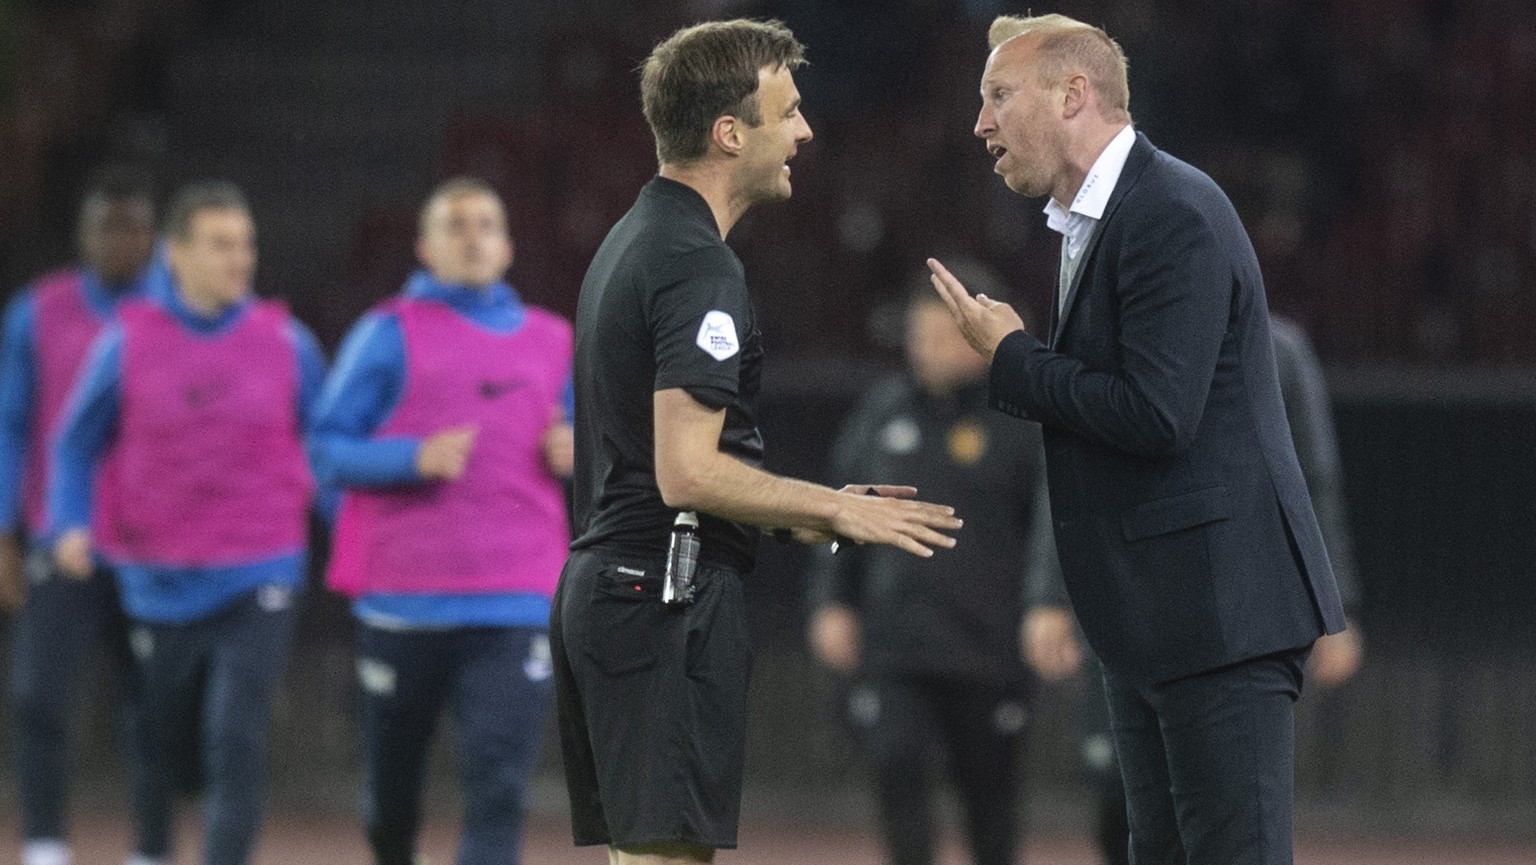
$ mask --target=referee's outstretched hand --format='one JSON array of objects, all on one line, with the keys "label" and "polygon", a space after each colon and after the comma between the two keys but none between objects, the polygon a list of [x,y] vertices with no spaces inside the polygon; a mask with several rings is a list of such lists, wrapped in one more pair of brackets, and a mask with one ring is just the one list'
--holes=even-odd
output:
[{"label": "referee's outstretched hand", "polygon": [[952,507],[916,500],[917,489],[906,486],[857,484],[847,486],[838,491],[839,507],[832,519],[832,530],[838,536],[857,543],[875,543],[892,545],[921,557],[931,557],[935,547],[948,549],[955,546],[956,540],[944,532],[957,532],[963,524]]}]

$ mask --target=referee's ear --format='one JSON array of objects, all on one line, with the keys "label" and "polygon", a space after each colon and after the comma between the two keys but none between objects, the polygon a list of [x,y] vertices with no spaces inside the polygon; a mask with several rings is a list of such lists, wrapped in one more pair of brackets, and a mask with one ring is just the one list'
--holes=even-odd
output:
[{"label": "referee's ear", "polygon": [[745,144],[743,132],[744,123],[736,116],[727,114],[717,118],[712,126],[711,135],[711,143],[728,157],[735,157],[740,156]]}]

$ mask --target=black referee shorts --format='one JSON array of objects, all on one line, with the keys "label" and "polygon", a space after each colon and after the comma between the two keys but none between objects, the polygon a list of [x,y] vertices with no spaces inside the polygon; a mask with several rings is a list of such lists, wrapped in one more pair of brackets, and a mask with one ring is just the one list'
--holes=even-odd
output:
[{"label": "black referee shorts", "polygon": [[696,600],[677,608],[661,603],[662,564],[609,551],[575,551],[566,563],[553,603],[550,631],[560,734],[576,844],[626,846],[662,842],[680,842],[716,848],[736,848],[744,753],[746,697],[751,660],[741,573],[700,564]]}]

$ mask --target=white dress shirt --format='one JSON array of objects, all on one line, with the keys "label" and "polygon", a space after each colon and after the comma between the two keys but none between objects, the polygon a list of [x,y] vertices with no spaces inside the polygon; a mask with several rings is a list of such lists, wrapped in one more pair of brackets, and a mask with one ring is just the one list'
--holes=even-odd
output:
[{"label": "white dress shirt", "polygon": [[[1078,257],[1102,217],[1136,138],[1134,128],[1128,123],[1106,146],[1091,167],[1069,209],[1050,197],[1044,209],[1048,227],[1064,236],[1062,269],[1064,273],[1075,271]],[[1060,283],[1057,301],[1059,312],[1064,304],[1070,279],[1062,279]]]}]

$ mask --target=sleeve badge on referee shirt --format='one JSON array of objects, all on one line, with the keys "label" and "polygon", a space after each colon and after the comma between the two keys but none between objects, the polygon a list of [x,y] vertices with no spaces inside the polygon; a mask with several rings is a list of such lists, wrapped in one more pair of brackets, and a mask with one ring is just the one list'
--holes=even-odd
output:
[{"label": "sleeve badge on referee shirt", "polygon": [[737,354],[740,349],[733,317],[729,314],[719,310],[711,310],[704,315],[696,339],[696,344],[705,352],[718,361],[723,361]]}]

